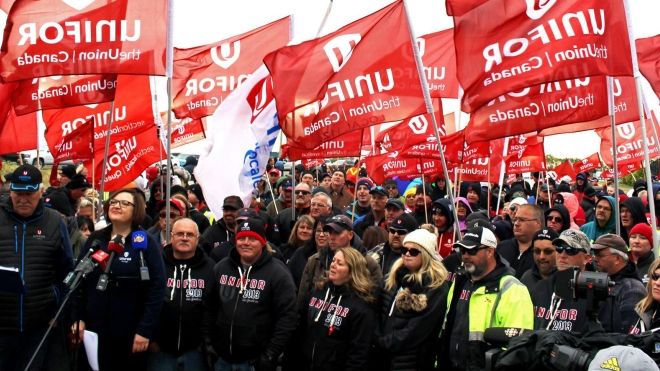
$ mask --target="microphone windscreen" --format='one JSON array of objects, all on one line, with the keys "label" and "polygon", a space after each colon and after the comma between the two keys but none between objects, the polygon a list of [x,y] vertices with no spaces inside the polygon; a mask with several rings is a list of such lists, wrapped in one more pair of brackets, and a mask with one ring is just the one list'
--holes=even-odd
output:
[{"label": "microphone windscreen", "polygon": [[95,262],[99,264],[102,270],[105,270],[107,262],[109,258],[109,254],[102,250],[98,250],[94,253],[93,253],[91,257]]},{"label": "microphone windscreen", "polygon": [[132,233],[131,240],[132,247],[137,250],[146,250],[148,244],[147,235],[146,231],[138,230],[140,231],[135,231]]}]

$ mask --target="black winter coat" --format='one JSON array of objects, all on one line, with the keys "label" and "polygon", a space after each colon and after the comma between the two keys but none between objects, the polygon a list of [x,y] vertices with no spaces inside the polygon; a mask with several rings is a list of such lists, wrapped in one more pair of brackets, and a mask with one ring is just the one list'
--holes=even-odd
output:
[{"label": "black winter coat", "polygon": [[507,261],[511,268],[515,269],[515,277],[520,279],[524,273],[535,265],[533,258],[533,254],[531,246],[520,255],[519,250],[518,241],[514,238],[502,241],[498,244],[497,249],[498,254]]}]

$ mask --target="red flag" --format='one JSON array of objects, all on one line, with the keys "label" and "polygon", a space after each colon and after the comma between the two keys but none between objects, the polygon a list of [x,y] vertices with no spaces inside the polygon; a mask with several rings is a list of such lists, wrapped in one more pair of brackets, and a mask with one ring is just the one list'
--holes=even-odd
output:
[{"label": "red flag", "polygon": [[17,0],[12,7],[7,21],[0,59],[1,70],[0,75],[6,82],[44,76],[107,73],[165,75],[165,64],[167,2],[163,0],[143,1],[115,0],[43,0],[39,1]]},{"label": "red flag", "polygon": [[308,170],[315,168],[315,167],[323,165],[325,162],[325,160],[321,159],[308,159],[302,161],[303,167]]},{"label": "red flag", "polygon": [[601,166],[599,154],[597,152],[580,161],[574,163],[573,166],[576,174],[585,172],[594,169],[598,168]]},{"label": "red flag", "polygon": [[375,183],[382,184],[386,179],[396,177],[405,179],[417,177],[423,174],[430,177],[437,176],[442,173],[442,166],[440,160],[420,158],[398,157],[396,153],[391,153],[365,157],[364,162],[368,173]]},{"label": "red flag", "polygon": [[84,161],[91,160],[93,156],[93,140],[94,118],[92,117],[65,135],[60,132],[56,126],[50,126],[51,130],[46,129],[45,137],[52,155],[54,163],[59,163],[66,160],[82,160]]},{"label": "red flag", "polygon": [[[423,114],[406,119],[381,131],[375,135],[375,144],[378,149],[388,152],[395,151],[403,151],[406,149],[419,144],[430,143],[434,143],[436,155],[439,155],[434,127],[431,119],[428,114]],[[438,104],[435,111],[436,121],[439,126],[439,135],[443,137],[444,133],[442,118],[443,119],[441,106]],[[418,156],[425,157],[425,155],[410,154],[410,156]]]},{"label": "red flag", "polygon": [[452,16],[461,16],[479,6],[489,0],[446,0],[445,2],[447,15]]},{"label": "red flag", "polygon": [[566,160],[559,165],[554,167],[553,171],[556,175],[555,179],[559,179],[564,176],[568,176],[572,179],[576,179],[576,174],[572,164],[571,164],[569,160]]},{"label": "red flag", "polygon": [[286,157],[290,160],[313,159],[323,159],[337,157],[349,157],[360,156],[360,147],[363,142],[362,133],[361,129],[355,131],[349,132],[331,140],[325,142],[315,148],[310,150],[299,147],[295,142],[285,145],[286,149]]},{"label": "red flag", "polygon": [[[633,162],[642,162],[644,157],[643,141],[640,121],[616,125],[617,145],[617,160],[619,165],[624,165]],[[601,137],[600,150],[600,155],[606,165],[612,168],[613,164],[613,159],[612,155],[613,151],[612,132],[611,128],[602,128],[595,131]],[[647,136],[650,160],[660,155],[657,142],[651,128],[647,126]]]},{"label": "red flag", "polygon": [[21,115],[43,109],[54,109],[80,105],[106,102],[114,100],[117,78],[113,73],[106,75],[78,75],[46,77],[20,81],[12,100],[17,114]]},{"label": "red flag", "polygon": [[455,39],[457,56],[458,78],[465,92],[463,99],[463,111],[472,112],[496,97],[508,92],[550,81],[557,81],[592,75],[632,76],[632,62],[623,1],[617,0],[546,1],[541,4],[537,1],[489,0],[461,16],[455,17]]},{"label": "red flag", "polygon": [[417,37],[417,43],[419,52],[421,56],[428,85],[431,97],[440,98],[458,98],[458,81],[456,75],[456,59],[453,36],[453,29],[449,29]]},{"label": "red flag", "polygon": [[[181,120],[172,117],[171,142],[171,147],[174,148],[178,147],[201,140],[205,138],[205,128],[202,119],[185,118]],[[167,121],[167,112],[161,112],[160,117],[163,124],[161,127],[165,128]]]},{"label": "red flag", "polygon": [[640,71],[649,82],[658,97],[660,98],[660,35],[656,35],[656,36],[645,38],[635,40],[639,67]]},{"label": "red flag", "polygon": [[189,49],[174,49],[174,75],[172,81],[174,95],[173,110],[178,118],[188,117],[199,118],[212,114],[220,103],[255,70],[261,65],[263,56],[269,52],[286,45],[289,41],[290,17],[286,17],[258,28],[222,41]]},{"label": "red flag", "polygon": [[[510,92],[477,109],[470,117],[470,121],[466,129],[466,141],[470,143],[476,140],[487,140],[521,134],[528,132],[545,130],[544,135],[587,130],[602,126],[601,121],[592,121],[608,115],[607,85],[605,76],[594,76],[570,80],[558,81],[525,88],[518,92]],[[639,117],[634,78],[630,77],[614,78],[613,94],[615,101],[615,119],[620,123],[632,121]]]},{"label": "red flag", "polygon": [[[622,178],[642,168],[642,162],[634,162],[618,166],[618,179]],[[604,179],[610,179],[614,178],[614,169],[608,168],[601,172],[600,177]]]},{"label": "red flag", "polygon": [[545,170],[545,156],[543,142],[543,138],[534,134],[532,135],[520,135],[509,139],[509,143],[508,154],[506,158],[506,173],[519,173]]},{"label": "red flag", "polygon": [[17,116],[12,108],[3,117],[3,122],[0,122],[0,154],[11,153],[34,149],[38,147],[37,140],[38,136],[37,131],[37,118],[35,113],[21,116]]},{"label": "red flag", "polygon": [[408,27],[402,1],[397,1],[379,11],[352,23],[326,36],[297,45],[285,47],[267,55],[263,60],[273,76],[273,87],[282,129],[287,136],[307,148],[312,148],[343,133],[383,122],[395,121],[421,114],[425,111],[420,82],[417,74]]}]

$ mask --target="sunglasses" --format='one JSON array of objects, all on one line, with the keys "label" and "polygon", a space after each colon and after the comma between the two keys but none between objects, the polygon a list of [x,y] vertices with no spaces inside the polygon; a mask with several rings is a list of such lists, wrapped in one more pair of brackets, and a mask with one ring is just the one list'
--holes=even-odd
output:
[{"label": "sunglasses", "polygon": [[551,255],[556,251],[552,249],[534,249],[533,252],[537,255],[541,255],[542,252],[545,255]]},{"label": "sunglasses", "polygon": [[660,279],[660,274],[656,273],[652,273],[654,274],[651,274],[651,279],[652,281],[656,281]]},{"label": "sunglasses", "polygon": [[563,219],[560,217],[547,216],[546,218],[546,222],[552,222],[560,224],[563,223]]},{"label": "sunglasses", "polygon": [[585,252],[586,254],[586,250],[582,248],[576,248],[569,246],[564,246],[566,245],[562,246],[556,246],[555,249],[558,254],[560,254],[564,252],[568,255],[570,256],[574,256],[581,252]]},{"label": "sunglasses", "polygon": [[460,246],[459,249],[461,255],[468,254],[466,255],[474,256],[481,250],[487,249],[489,247],[483,246],[477,247],[470,249]]},{"label": "sunglasses", "polygon": [[311,192],[303,190],[296,190],[295,193],[295,195],[301,195],[305,196],[311,194]]},{"label": "sunglasses", "polygon": [[406,255],[406,254],[412,257],[414,257],[418,256],[421,252],[420,250],[412,248],[401,247],[400,249],[402,255]]},{"label": "sunglasses", "polygon": [[391,234],[395,234],[401,236],[407,235],[408,233],[408,231],[406,230],[391,228],[389,228],[389,233]]}]

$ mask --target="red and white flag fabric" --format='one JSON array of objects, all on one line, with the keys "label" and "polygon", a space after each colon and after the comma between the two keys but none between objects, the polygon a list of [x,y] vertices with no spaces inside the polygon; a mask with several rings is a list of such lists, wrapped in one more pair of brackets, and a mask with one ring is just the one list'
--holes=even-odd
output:
[{"label": "red and white flag fabric", "polygon": [[447,15],[452,16],[461,16],[477,7],[488,0],[446,0],[445,2]]},{"label": "red and white flag fabric", "polygon": [[165,75],[167,0],[140,1],[118,0],[16,0],[9,13],[0,56],[1,78],[5,81],[14,81],[46,76],[117,73],[126,74]]},{"label": "red and white flag fabric", "polygon": [[537,171],[541,171],[545,170],[545,157],[543,141],[543,137],[533,134],[529,135],[520,135],[510,138],[506,159],[506,173],[520,173]]},{"label": "red and white flag fabric", "polygon": [[[642,162],[634,162],[618,166],[618,178],[620,179],[642,168]],[[614,179],[614,169],[608,168],[601,172],[600,177],[603,179]]]},{"label": "red and white flag fabric", "polygon": [[362,130],[356,130],[345,134],[325,142],[313,149],[305,149],[295,145],[298,143],[282,144],[282,157],[292,160],[324,159],[338,157],[355,157],[360,156],[361,150],[361,146],[364,141]]},{"label": "red and white flag fabric", "polygon": [[573,166],[569,160],[564,160],[562,163],[556,166],[551,171],[547,172],[550,174],[552,172],[557,176],[553,179],[559,179],[565,176],[569,176],[573,180],[575,180],[577,174],[574,169]]},{"label": "red and white flag fabric", "polygon": [[0,123],[0,154],[12,153],[29,150],[37,148],[38,129],[36,113],[19,116],[17,116],[12,107],[5,115]]},{"label": "red and white flag fabric", "polygon": [[49,147],[51,153],[53,157],[53,163],[59,163],[68,160],[75,160],[88,161],[93,158],[93,148],[94,142],[93,138],[94,122],[94,118],[92,116],[88,121],[78,126],[63,136],[59,131],[57,126],[50,126],[51,130],[47,127],[44,135]]},{"label": "red and white flag fabric", "polygon": [[[247,205],[251,198],[251,193],[262,178],[272,148],[277,138],[279,131],[275,101],[272,94],[272,81],[265,66],[261,66],[240,86],[229,95],[212,116],[207,117],[207,145],[200,157],[195,170],[196,179],[204,189],[207,205],[217,215],[221,215],[224,197],[231,195],[239,195]],[[223,169],[218,171],[220,163]]]},{"label": "red and white flag fabric", "polygon": [[[643,139],[640,121],[616,125],[617,157],[618,165],[623,165],[635,162],[641,162],[644,158],[644,154]],[[600,147],[600,155],[604,164],[613,168],[613,149],[612,132],[611,128],[603,128],[596,130],[596,134],[601,138]],[[652,129],[647,123],[647,135],[649,154],[650,160],[660,156],[660,150]]]},{"label": "red and white flag fabric", "polygon": [[633,76],[630,45],[623,2],[619,0],[548,1],[532,0],[488,0],[459,16],[454,17],[456,53],[459,80],[464,90],[462,105],[463,111],[471,113],[491,100],[508,92],[543,83],[594,75]]},{"label": "red and white flag fabric", "polygon": [[[205,138],[205,131],[203,119],[194,119],[190,118],[178,119],[172,117],[171,142],[171,148],[175,148],[201,140]],[[162,112],[160,115],[161,121],[159,126],[165,130],[167,121],[167,112]]]},{"label": "red and white flag fabric", "polygon": [[441,161],[435,159],[404,157],[399,155],[396,153],[383,154],[365,157],[364,161],[367,171],[370,176],[376,183],[381,184],[387,179],[393,178],[410,179],[423,175],[429,180],[442,174],[442,168]]},{"label": "red and white flag fabric", "polygon": [[395,121],[425,113],[425,109],[419,77],[416,72],[416,67],[410,35],[402,1],[398,1],[376,12],[323,37],[280,49],[267,55],[263,60],[273,76],[273,85],[281,127],[287,137],[309,149],[344,133],[381,123]]},{"label": "red and white flag fabric", "polygon": [[[608,115],[608,101],[606,76],[593,76],[568,80],[551,82],[525,88],[516,92],[510,92],[495,99],[478,109],[470,115],[470,121],[466,129],[466,141],[470,143],[476,140],[488,140],[542,130],[544,135],[581,131],[609,125],[609,121],[593,121]],[[614,79],[613,89],[615,117],[618,123],[633,121],[639,118],[634,78],[626,76]]]},{"label": "red and white flag fabric", "polygon": [[417,37],[416,41],[424,69],[431,97],[436,98],[458,98],[458,82],[456,74],[456,58],[453,35],[453,28]]},{"label": "red and white flag fabric", "polygon": [[572,164],[576,174],[599,168],[601,165],[600,158],[598,152],[597,152],[587,157]]},{"label": "red and white flag fabric", "polygon": [[74,106],[107,102],[114,100],[117,83],[117,77],[114,73],[105,75],[80,75],[54,76],[30,79],[20,81],[13,96],[13,102],[16,113],[20,115],[40,110],[64,108]]},{"label": "red and white flag fabric", "polygon": [[[378,151],[385,152],[399,151],[403,152],[413,147],[417,145],[428,145],[428,151],[434,151],[439,155],[433,122],[429,114],[423,114],[403,120],[398,123],[376,133],[374,138],[374,142]],[[445,131],[443,122],[442,107],[438,104],[435,110],[435,117],[439,127],[438,130],[440,136],[444,136]],[[417,154],[411,153],[409,156],[426,157],[426,154]],[[423,150],[421,147],[416,149]]]},{"label": "red and white flag fabric", "polygon": [[290,23],[290,17],[286,17],[255,29],[219,42],[186,49],[174,49],[174,67],[172,83],[174,95],[173,108],[177,118],[189,117],[194,118],[199,118],[211,115],[227,96],[250,76],[250,74],[262,64],[262,59],[267,53],[284,46],[289,42]]},{"label": "red and white flag fabric", "polygon": [[660,34],[652,37],[637,39],[635,41],[639,67],[640,71],[649,82],[657,96],[660,98]]}]

